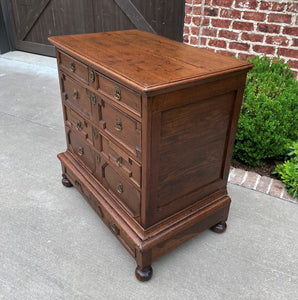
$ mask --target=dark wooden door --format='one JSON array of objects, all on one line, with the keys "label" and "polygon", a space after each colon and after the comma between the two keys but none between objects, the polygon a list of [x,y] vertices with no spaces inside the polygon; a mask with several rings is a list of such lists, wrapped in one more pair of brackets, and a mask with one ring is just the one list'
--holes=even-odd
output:
[{"label": "dark wooden door", "polygon": [[184,0],[85,0],[6,0],[8,5],[16,49],[41,54],[55,56],[54,49],[47,40],[48,36],[98,32],[129,29],[136,28],[159,34],[181,42],[183,33],[184,7]]}]

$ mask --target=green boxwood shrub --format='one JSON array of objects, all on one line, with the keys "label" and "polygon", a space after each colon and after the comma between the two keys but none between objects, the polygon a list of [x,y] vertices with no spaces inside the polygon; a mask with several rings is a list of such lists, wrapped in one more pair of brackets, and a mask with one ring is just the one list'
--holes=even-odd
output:
[{"label": "green boxwood shrub", "polygon": [[290,194],[294,197],[298,196],[298,141],[292,144],[294,145],[290,147],[290,153],[288,153],[288,160],[287,160],[282,164],[277,165],[275,168],[274,173],[277,173],[284,183],[285,184],[289,194]]},{"label": "green boxwood shrub", "polygon": [[274,62],[265,56],[263,57],[255,57],[247,60],[254,64],[254,67],[248,74],[238,126],[236,137],[233,158],[253,166],[262,165],[265,159],[283,159],[287,152],[291,142],[298,139],[298,84],[288,65],[278,58]]}]

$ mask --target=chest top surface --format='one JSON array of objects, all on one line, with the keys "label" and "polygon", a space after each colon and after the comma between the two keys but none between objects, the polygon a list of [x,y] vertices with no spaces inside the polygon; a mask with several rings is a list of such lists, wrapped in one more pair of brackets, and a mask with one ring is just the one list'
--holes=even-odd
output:
[{"label": "chest top surface", "polygon": [[126,30],[101,33],[82,34],[51,37],[49,39],[55,46],[72,55],[82,60],[86,61],[92,66],[104,72],[111,74],[116,78],[120,78],[140,90],[148,91],[162,88],[170,85],[191,82],[236,71],[250,68],[251,64],[237,59],[213,53],[205,49],[201,49],[180,43],[161,36],[138,30]]}]

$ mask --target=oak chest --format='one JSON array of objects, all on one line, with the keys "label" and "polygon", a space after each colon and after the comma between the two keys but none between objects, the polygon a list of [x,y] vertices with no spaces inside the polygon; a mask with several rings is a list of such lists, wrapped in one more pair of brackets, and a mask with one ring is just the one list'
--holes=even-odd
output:
[{"label": "oak chest", "polygon": [[52,37],[48,38],[56,47],[67,143],[67,151],[58,155],[63,171],[62,183],[66,186],[75,186],[137,262],[136,275],[139,280],[149,280],[152,274],[151,263],[160,257],[201,232],[209,228],[216,232],[225,232],[230,202],[226,187],[241,101],[247,72],[252,67],[248,63],[175,42],[160,36],[137,30]]}]

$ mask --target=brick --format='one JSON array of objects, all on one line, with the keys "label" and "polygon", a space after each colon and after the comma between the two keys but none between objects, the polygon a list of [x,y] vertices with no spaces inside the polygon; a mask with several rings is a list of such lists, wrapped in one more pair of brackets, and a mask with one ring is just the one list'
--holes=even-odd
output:
[{"label": "brick", "polygon": [[290,27],[286,26],[285,28],[284,26],[283,33],[284,34],[292,35],[294,36],[298,36],[298,27]]},{"label": "brick", "polygon": [[189,16],[185,16],[184,21],[185,24],[190,24],[191,22],[191,17]]},{"label": "brick", "polygon": [[298,50],[294,49],[286,48],[279,48],[278,51],[278,55],[279,55],[291,58],[297,58],[298,60]]},{"label": "brick", "polygon": [[200,45],[205,46],[207,41],[207,39],[203,37],[201,37],[200,40]]},{"label": "brick", "polygon": [[258,24],[257,30],[261,32],[270,33],[278,33],[280,32],[280,28],[282,28],[278,25],[270,24]]},{"label": "brick", "polygon": [[230,26],[231,22],[231,20],[214,19],[213,19],[212,22],[212,26],[217,27],[224,28],[228,28]]},{"label": "brick", "polygon": [[241,36],[242,41],[243,40],[246,40],[254,42],[263,42],[264,36],[265,35],[251,33],[245,32],[243,32]]},{"label": "brick", "polygon": [[193,4],[196,5],[197,4],[201,4],[202,2],[202,0],[193,0]]},{"label": "brick", "polygon": [[234,21],[233,25],[233,29],[240,30],[248,31],[252,31],[254,27],[253,24],[253,23],[248,22]]},{"label": "brick", "polygon": [[210,41],[209,39],[208,45],[211,46],[219,48],[226,48],[226,41],[215,39],[211,39]]},{"label": "brick", "polygon": [[289,39],[284,36],[268,36],[266,39],[266,43],[269,44],[270,44],[278,46],[282,45],[283,46],[287,46],[289,43]]},{"label": "brick", "polygon": [[220,16],[224,18],[239,19],[241,18],[241,10],[229,9],[222,8],[220,12]]},{"label": "brick", "polygon": [[204,15],[207,16],[211,16],[215,17],[213,16],[218,16],[218,9],[216,8],[209,7],[205,7],[204,11]]},{"label": "brick", "polygon": [[254,172],[247,172],[247,176],[245,180],[242,185],[243,186],[247,188],[254,189],[257,182],[257,180],[260,176],[260,175]]},{"label": "brick", "polygon": [[194,35],[199,35],[199,27],[192,27],[191,30],[191,34]]},{"label": "brick", "polygon": [[202,30],[202,35],[206,36],[210,36],[215,37],[217,34],[217,29],[213,28],[204,27]]},{"label": "brick", "polygon": [[184,26],[184,34],[189,34],[190,31],[189,26]]},{"label": "brick", "polygon": [[281,197],[281,194],[284,187],[283,183],[281,181],[274,179],[270,189],[269,193],[271,196],[280,197]]},{"label": "brick", "polygon": [[230,176],[230,182],[236,184],[240,185],[245,174],[245,171],[241,169],[235,168],[234,172]]},{"label": "brick", "polygon": [[209,26],[210,24],[210,18],[206,17],[203,18],[202,26]]},{"label": "brick", "polygon": [[262,176],[259,181],[258,186],[257,184],[256,190],[257,190],[264,193],[268,193],[269,191],[268,192],[269,186],[271,181],[273,181],[272,179],[266,176]]},{"label": "brick", "polygon": [[233,3],[233,0],[213,0],[212,3],[212,5],[216,6],[225,7],[231,7]]},{"label": "brick", "polygon": [[185,15],[190,15],[192,12],[192,6],[189,5],[185,5]]},{"label": "brick", "polygon": [[243,15],[243,19],[259,21],[264,21],[266,19],[266,15],[265,13],[261,13],[253,11],[254,12],[250,11],[245,11]]},{"label": "brick", "polygon": [[289,12],[298,13],[298,4],[297,2],[295,3],[288,3],[287,11]]},{"label": "brick", "polygon": [[256,8],[258,4],[256,0],[236,0],[235,3],[235,7],[238,8],[252,9],[256,9]]},{"label": "brick", "polygon": [[288,60],[287,63],[289,64],[290,68],[294,69],[298,69],[298,60]]},{"label": "brick", "polygon": [[191,37],[190,42],[191,45],[197,45],[198,40],[197,37]]},{"label": "brick", "polygon": [[236,53],[234,52],[223,50],[218,50],[215,52],[223,55],[233,57],[231,56],[236,56]]},{"label": "brick", "polygon": [[[288,193],[286,189],[285,188],[282,198],[286,200],[295,201],[295,199],[289,194]],[[297,201],[297,198],[296,199]]]},{"label": "brick", "polygon": [[253,47],[253,51],[258,52],[256,53],[269,54],[274,54],[275,50],[275,48],[271,46],[255,45]]},{"label": "brick", "polygon": [[192,19],[192,23],[196,25],[196,26],[200,26],[201,18],[199,17],[193,17]]},{"label": "brick", "polygon": [[192,0],[186,0],[185,3],[188,4],[192,4]]},{"label": "brick", "polygon": [[291,15],[281,14],[270,14],[268,17],[268,22],[277,23],[284,23],[291,24],[292,15],[291,17]]},{"label": "brick", "polygon": [[245,60],[246,62],[247,58],[255,57],[255,55],[240,53],[239,52],[238,57],[240,60]]},{"label": "brick", "polygon": [[184,35],[183,38],[183,42],[185,43],[189,43],[189,36],[188,35]]},{"label": "brick", "polygon": [[298,38],[293,38],[293,41],[292,46],[298,47]]},{"label": "brick", "polygon": [[193,7],[193,15],[201,15],[201,7],[200,6],[198,7]]},{"label": "brick", "polygon": [[249,44],[245,43],[236,42],[232,42],[229,45],[229,47],[230,49],[234,49],[244,51],[248,51],[248,50],[250,46]]},{"label": "brick", "polygon": [[213,0],[205,0],[205,3],[203,3],[207,6],[210,6],[212,1]]},{"label": "brick", "polygon": [[262,1],[260,5],[260,9],[262,10],[279,11],[279,12],[283,11],[286,5],[285,3],[271,2],[266,1]]},{"label": "brick", "polygon": [[237,40],[238,38],[238,36],[239,34],[235,32],[226,30],[220,30],[219,35],[219,37],[223,37],[231,40]]}]

